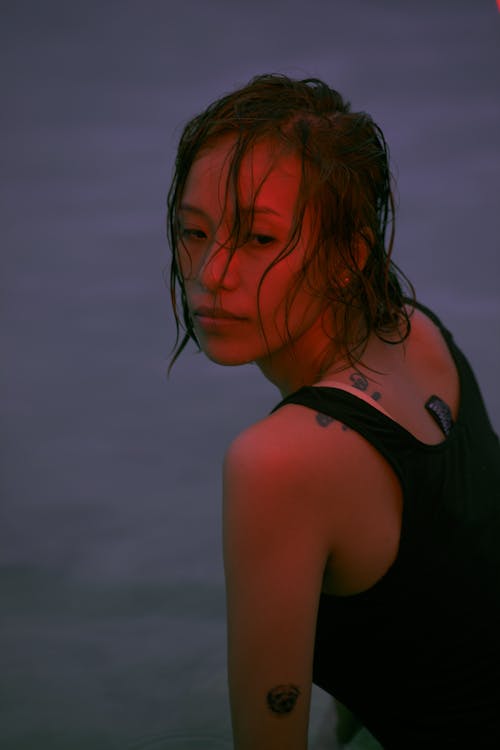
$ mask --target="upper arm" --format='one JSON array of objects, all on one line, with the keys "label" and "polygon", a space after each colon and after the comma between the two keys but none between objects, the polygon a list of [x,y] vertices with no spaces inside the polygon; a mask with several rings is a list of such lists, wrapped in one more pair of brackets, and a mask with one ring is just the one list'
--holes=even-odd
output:
[{"label": "upper arm", "polygon": [[224,562],[226,583],[228,640],[228,674],[234,737],[236,750],[305,750],[307,740],[316,618],[324,571],[328,555],[328,546],[321,510],[321,500],[315,493],[314,471],[306,451],[293,440],[283,449],[283,441],[273,440],[273,431],[249,430],[232,443],[225,456],[223,475]]}]

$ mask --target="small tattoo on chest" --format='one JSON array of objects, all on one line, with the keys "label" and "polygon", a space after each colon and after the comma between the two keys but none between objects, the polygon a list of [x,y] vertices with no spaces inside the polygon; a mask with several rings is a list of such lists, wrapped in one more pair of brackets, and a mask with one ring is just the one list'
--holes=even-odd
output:
[{"label": "small tattoo on chest", "polygon": [[297,699],[300,694],[299,688],[292,684],[287,684],[283,685],[279,685],[271,689],[267,695],[267,705],[272,712],[278,714],[286,714],[291,712],[295,706]]}]

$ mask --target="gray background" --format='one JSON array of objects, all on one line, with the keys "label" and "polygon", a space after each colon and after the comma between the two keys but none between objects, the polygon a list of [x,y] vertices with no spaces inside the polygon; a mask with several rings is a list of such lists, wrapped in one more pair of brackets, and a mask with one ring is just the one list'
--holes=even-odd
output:
[{"label": "gray background", "polygon": [[[162,273],[170,260],[164,234],[164,207],[176,144],[183,123],[213,100],[261,72],[322,77],[380,124],[390,145],[400,193],[395,259],[415,283],[419,298],[441,315],[474,365],[496,430],[500,428],[499,347],[500,336],[499,251],[500,15],[494,1],[296,0],[232,2],[228,0],[39,2],[12,1],[0,3],[2,100],[1,407],[1,523],[2,641],[0,743],[2,749],[229,748],[230,726],[225,671],[224,591],[220,531],[221,460],[226,446],[239,431],[265,415],[281,397],[253,366],[222,369],[189,348],[166,381],[165,375],[175,330]],[[315,688],[311,728],[313,736],[329,701]]]}]

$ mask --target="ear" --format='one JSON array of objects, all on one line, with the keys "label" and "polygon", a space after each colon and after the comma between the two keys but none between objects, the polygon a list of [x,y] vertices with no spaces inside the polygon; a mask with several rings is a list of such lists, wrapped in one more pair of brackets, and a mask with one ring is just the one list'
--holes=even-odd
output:
[{"label": "ear", "polygon": [[[370,246],[373,241],[373,232],[367,227],[359,231],[354,242],[354,257],[356,265],[360,272],[364,269],[370,253]],[[340,285],[344,287],[348,286],[352,279],[352,270],[350,271],[348,267],[345,267],[340,279]]]}]

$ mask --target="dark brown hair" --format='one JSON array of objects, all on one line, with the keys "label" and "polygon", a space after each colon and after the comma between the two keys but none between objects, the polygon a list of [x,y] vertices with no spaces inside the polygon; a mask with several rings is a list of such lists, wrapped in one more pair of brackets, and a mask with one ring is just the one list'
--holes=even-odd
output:
[{"label": "dark brown hair", "polygon": [[[371,331],[389,343],[401,343],[408,337],[411,325],[405,306],[404,283],[415,299],[413,286],[391,259],[394,237],[394,203],[387,145],[381,129],[366,112],[350,112],[350,104],[336,91],[317,79],[294,80],[278,73],[255,76],[247,85],[221,98],[187,123],[180,138],[173,179],[168,194],[167,234],[172,253],[170,272],[170,293],[176,324],[176,349],[168,369],[168,376],[174,363],[191,338],[200,349],[188,308],[183,278],[178,263],[178,210],[189,171],[199,152],[230,134],[234,139],[226,188],[226,201],[230,186],[238,197],[238,177],[242,159],[254,144],[267,140],[278,146],[277,153],[292,152],[301,157],[302,177],[294,219],[286,246],[267,268],[259,284],[257,298],[264,278],[273,266],[293,251],[299,241],[305,209],[310,206],[314,219],[313,238],[294,286],[294,295],[308,277],[307,271],[310,266],[322,280],[321,289],[312,290],[335,315],[337,333],[332,343],[337,357],[341,353],[349,362],[338,370],[360,363]],[[252,216],[244,220],[236,199],[228,265],[234,252],[250,233]],[[179,346],[179,318],[176,300],[176,283],[179,287],[185,334]],[[360,242],[366,249],[366,263],[360,264]],[[293,296],[287,300],[286,318],[293,300]],[[385,236],[390,225],[389,240]]]}]

